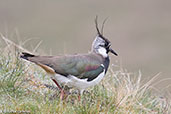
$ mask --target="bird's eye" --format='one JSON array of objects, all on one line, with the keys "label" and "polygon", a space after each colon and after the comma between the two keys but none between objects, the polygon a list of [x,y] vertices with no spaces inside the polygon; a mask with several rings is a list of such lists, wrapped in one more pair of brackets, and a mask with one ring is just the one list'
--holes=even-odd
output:
[{"label": "bird's eye", "polygon": [[101,44],[98,46],[104,47],[105,47],[105,46]]},{"label": "bird's eye", "polygon": [[108,48],[112,45],[110,43],[106,43],[105,46],[106,47]]}]

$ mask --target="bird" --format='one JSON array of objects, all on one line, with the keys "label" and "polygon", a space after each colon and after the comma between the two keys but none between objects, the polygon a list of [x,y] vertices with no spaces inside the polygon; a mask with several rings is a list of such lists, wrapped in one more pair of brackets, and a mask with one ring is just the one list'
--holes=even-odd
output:
[{"label": "bird", "polygon": [[110,61],[109,54],[110,53],[114,54],[114,55],[118,56],[118,55],[111,47],[111,43],[108,39],[104,37],[103,32],[104,24],[106,20],[105,20],[102,25],[101,32],[98,27],[97,16],[95,19],[95,25],[97,32],[97,34],[92,44],[91,50],[89,53],[81,54],[66,55],[48,56],[44,56],[31,54],[26,52],[22,52],[20,56],[21,58],[36,64],[45,70],[52,80],[60,90],[61,94],[60,93],[60,98],[63,99],[64,97],[65,92],[63,88],[62,89],[63,84],[76,89],[79,91],[78,99],[79,101],[84,90],[97,84],[103,79],[108,69]]}]

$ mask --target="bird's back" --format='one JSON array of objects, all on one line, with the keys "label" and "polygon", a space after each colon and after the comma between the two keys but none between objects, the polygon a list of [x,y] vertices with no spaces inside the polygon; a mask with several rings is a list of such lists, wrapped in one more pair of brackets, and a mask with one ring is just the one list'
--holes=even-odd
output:
[{"label": "bird's back", "polygon": [[37,64],[46,70],[46,66],[51,68],[55,73],[60,74],[64,76],[73,75],[75,76],[86,75],[85,72],[95,70],[99,68],[97,67],[100,67],[101,63],[102,65],[104,61],[102,57],[100,57],[102,56],[97,54],[92,52],[93,53],[75,55],[71,55],[57,56],[37,56],[29,54],[23,53],[23,55],[21,57],[27,60]]}]

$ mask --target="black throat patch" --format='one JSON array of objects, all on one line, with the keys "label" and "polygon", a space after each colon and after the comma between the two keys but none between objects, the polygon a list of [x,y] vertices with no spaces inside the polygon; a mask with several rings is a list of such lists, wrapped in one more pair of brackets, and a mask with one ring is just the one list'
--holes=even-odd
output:
[{"label": "black throat patch", "polygon": [[105,68],[105,75],[107,71],[109,66],[110,60],[108,55],[107,59],[106,57],[105,60],[103,64]]}]

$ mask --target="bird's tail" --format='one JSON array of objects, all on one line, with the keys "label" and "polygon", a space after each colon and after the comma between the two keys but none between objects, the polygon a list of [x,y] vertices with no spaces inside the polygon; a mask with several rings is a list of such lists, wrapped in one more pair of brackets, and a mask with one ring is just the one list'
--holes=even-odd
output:
[{"label": "bird's tail", "polygon": [[28,58],[35,57],[35,55],[27,53],[28,52],[22,52],[22,55],[21,53],[20,58],[22,58],[28,60],[30,59]]},{"label": "bird's tail", "polygon": [[54,69],[49,66],[48,63],[48,58],[47,58],[43,56],[37,56],[26,52],[22,52],[22,55],[21,53],[20,58],[22,58],[29,61],[34,63],[38,65],[44,69],[47,73],[51,74],[55,74],[55,73]]}]

